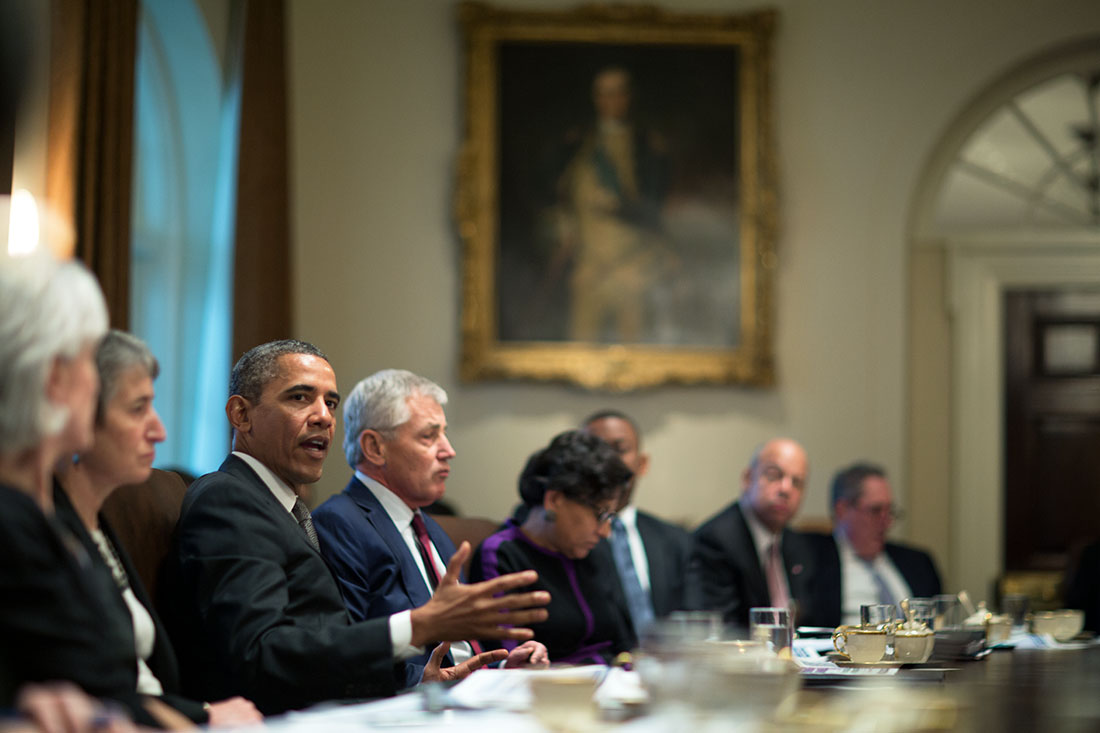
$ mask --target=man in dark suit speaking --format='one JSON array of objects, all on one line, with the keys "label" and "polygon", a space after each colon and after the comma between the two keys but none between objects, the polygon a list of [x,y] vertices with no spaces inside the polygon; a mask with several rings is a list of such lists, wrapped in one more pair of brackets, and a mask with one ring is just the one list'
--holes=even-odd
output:
[{"label": "man in dark suit speaking", "polygon": [[[529,639],[533,635],[526,625],[546,619],[547,593],[510,594],[506,591],[532,583],[537,577],[534,572],[519,573],[472,586],[459,583],[459,569],[471,550],[466,543],[455,553],[434,595],[422,606],[386,617],[356,622],[349,618],[337,584],[323,558],[309,511],[299,497],[302,488],[319,480],[334,432],[335,412],[340,399],[332,366],[316,346],[288,339],[257,346],[245,354],[233,368],[226,412],[233,430],[234,450],[218,470],[199,479],[188,489],[161,585],[162,606],[181,661],[182,677],[199,699],[218,699],[239,694],[250,698],[268,715],[326,700],[391,694],[405,683],[396,661],[423,652],[426,644],[471,638]],[[424,674],[425,679],[457,679],[484,663],[504,658],[504,651],[483,653],[458,666],[441,671],[437,656]]]},{"label": "man in dark suit speaking", "polygon": [[822,626],[859,623],[860,606],[864,604],[895,603],[906,597],[931,597],[941,592],[940,578],[931,557],[921,550],[886,541],[886,535],[898,513],[893,501],[892,490],[884,470],[872,464],[857,463],[838,472],[833,480],[831,497],[835,523],[833,535],[805,535],[814,552],[815,566],[812,580],[815,616]]},{"label": "man in dark suit speaking", "polygon": [[[431,380],[404,370],[385,369],[357,383],[344,405],[344,448],[347,461],[356,472],[343,492],[331,497],[312,514],[325,556],[336,577],[353,620],[390,616],[428,602],[455,550],[454,545],[437,523],[420,509],[442,498],[455,452],[447,436],[447,423],[443,408],[447,401],[446,392]],[[529,640],[511,652],[505,666],[548,663],[544,644]],[[418,683],[430,658],[427,652],[405,660],[406,685]],[[460,641],[451,645],[449,662],[463,663],[480,653],[476,642]]]}]

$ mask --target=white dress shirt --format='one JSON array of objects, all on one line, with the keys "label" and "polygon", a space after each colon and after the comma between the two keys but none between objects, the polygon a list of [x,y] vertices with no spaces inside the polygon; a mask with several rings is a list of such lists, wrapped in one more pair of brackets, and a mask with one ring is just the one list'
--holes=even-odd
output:
[{"label": "white dress shirt", "polygon": [[147,663],[153,652],[156,640],[156,631],[154,621],[145,606],[137,599],[115,547],[99,528],[90,530],[90,534],[105,562],[108,566],[117,583],[124,582],[125,588],[120,584],[120,591],[131,616],[137,661],[137,692],[148,695],[159,696],[164,694],[163,686]]},{"label": "white dress shirt", "polygon": [[[297,496],[290,486],[258,460],[250,455],[233,450],[234,455],[246,462],[256,473],[272,494],[293,518],[292,512]],[[424,648],[412,646],[411,610],[396,613],[389,617],[389,625],[394,657],[404,659],[424,653]]]},{"label": "white dress shirt", "polygon": [[[842,590],[841,601],[841,624],[860,624],[860,605],[879,603],[879,589],[867,565],[857,554],[842,532],[838,530],[834,534],[840,560]],[[886,553],[881,551],[870,564],[884,581],[897,602],[913,595],[904,578]]]},{"label": "white dress shirt", "polygon": [[632,561],[641,586],[646,592],[650,592],[650,580],[648,572],[648,560],[645,548],[637,526],[637,508],[633,505],[629,505],[618,512],[618,517],[623,524],[626,531]]},{"label": "white dress shirt", "polygon": [[[426,590],[431,594],[431,583],[424,564],[419,545],[412,523],[414,512],[402,499],[384,485],[356,470],[355,477],[367,487],[378,500],[402,537],[419,571]],[[451,643],[451,652],[455,663],[459,664],[474,655],[468,642],[462,641]],[[432,558],[438,578],[442,578],[446,571],[446,566],[438,550],[428,537]]]}]

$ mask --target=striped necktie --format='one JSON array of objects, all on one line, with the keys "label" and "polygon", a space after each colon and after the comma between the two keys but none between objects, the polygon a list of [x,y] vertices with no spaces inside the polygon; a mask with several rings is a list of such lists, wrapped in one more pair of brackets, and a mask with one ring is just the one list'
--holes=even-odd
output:
[{"label": "striped necktie", "polygon": [[611,544],[613,556],[616,564],[636,633],[640,636],[645,629],[654,621],[655,615],[649,595],[642,586],[630,552],[629,540],[625,526],[617,515],[612,521],[612,529]]},{"label": "striped necktie", "polygon": [[307,536],[308,540],[315,550],[320,551],[318,537],[314,527],[310,511],[304,502],[298,497],[293,505],[291,512]]}]

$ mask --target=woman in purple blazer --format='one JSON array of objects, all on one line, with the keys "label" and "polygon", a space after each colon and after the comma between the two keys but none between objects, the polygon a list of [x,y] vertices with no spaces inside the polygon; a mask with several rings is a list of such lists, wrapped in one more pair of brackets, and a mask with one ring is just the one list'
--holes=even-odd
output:
[{"label": "woman in purple blazer", "polygon": [[622,651],[629,651],[636,642],[618,578],[609,553],[591,553],[598,543],[609,536],[619,495],[633,475],[610,446],[599,439],[582,431],[569,431],[556,436],[548,446],[530,457],[519,479],[519,493],[528,511],[521,525],[510,519],[503,529],[486,539],[475,554],[471,567],[471,580],[477,581],[525,569],[535,569],[540,576],[536,584],[527,590],[548,590],[551,595],[548,620],[531,626],[537,640],[546,645],[552,663],[607,664]]}]

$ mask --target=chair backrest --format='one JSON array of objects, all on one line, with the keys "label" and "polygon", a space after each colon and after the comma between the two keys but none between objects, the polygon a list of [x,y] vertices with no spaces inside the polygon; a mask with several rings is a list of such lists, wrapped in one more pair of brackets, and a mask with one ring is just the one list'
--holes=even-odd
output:
[{"label": "chair backrest", "polygon": [[101,510],[132,560],[137,571],[151,598],[157,598],[157,578],[162,564],[171,547],[172,535],[179,517],[186,486],[182,478],[176,473],[154,469],[149,479],[143,483],[121,487],[113,492]]},{"label": "chair backrest", "polygon": [[[464,540],[470,542],[471,550],[476,550],[481,542],[500,528],[500,523],[483,518],[465,517],[442,515],[433,515],[432,517],[440,526],[458,548]],[[468,576],[470,560],[467,560],[463,568],[464,573]]]}]

